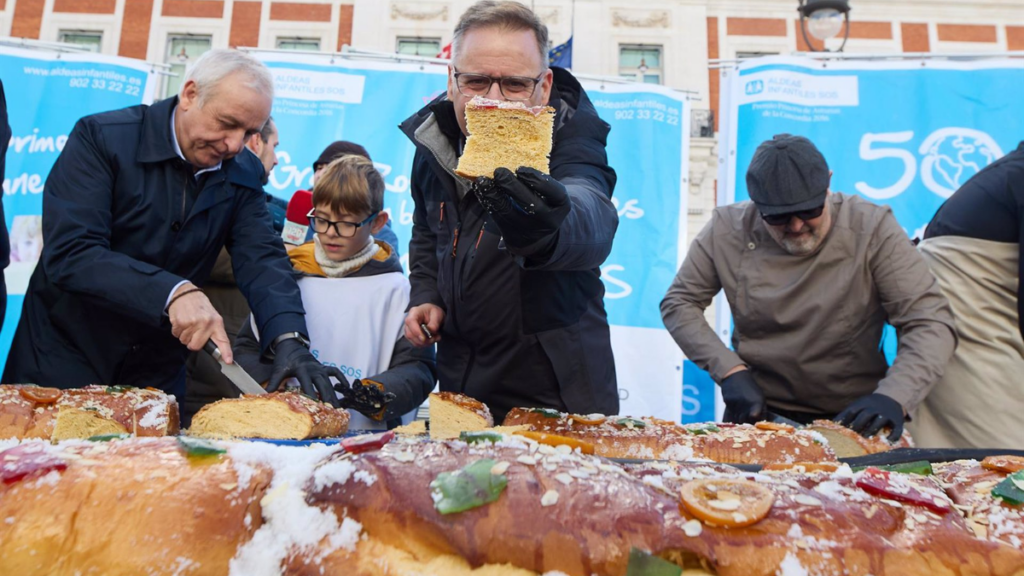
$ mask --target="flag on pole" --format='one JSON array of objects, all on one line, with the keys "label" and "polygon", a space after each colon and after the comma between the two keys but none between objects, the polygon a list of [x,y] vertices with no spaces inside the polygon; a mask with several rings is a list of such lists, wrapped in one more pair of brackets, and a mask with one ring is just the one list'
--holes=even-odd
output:
[{"label": "flag on pole", "polygon": [[452,51],[452,45],[453,44],[449,43],[441,49],[441,51],[434,57],[441,59],[451,59]]},{"label": "flag on pole", "polygon": [[564,43],[553,48],[549,53],[549,65],[556,66],[568,69],[571,69],[572,65],[572,50],[573,38],[571,37]]}]

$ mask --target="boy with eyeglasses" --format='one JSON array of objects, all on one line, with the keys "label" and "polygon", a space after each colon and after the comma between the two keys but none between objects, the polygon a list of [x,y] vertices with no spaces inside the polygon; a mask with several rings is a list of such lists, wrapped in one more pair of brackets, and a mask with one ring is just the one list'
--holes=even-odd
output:
[{"label": "boy with eyeglasses", "polygon": [[[389,244],[373,238],[387,223],[388,215],[383,210],[384,181],[370,160],[358,155],[347,155],[334,160],[323,169],[313,189],[313,209],[308,215],[314,234],[313,240],[295,248],[289,254],[298,282],[306,315],[311,351],[322,363],[336,367],[356,386],[373,386],[396,396],[381,413],[352,414],[350,430],[369,430],[389,428],[414,420],[416,408],[423,402],[435,384],[435,366],[433,348],[414,348],[403,336],[403,323],[409,300],[409,284],[397,255]],[[259,362],[259,339],[250,322],[244,324],[236,339],[235,358],[258,382],[269,378],[269,367]]]},{"label": "boy with eyeglasses", "polygon": [[[808,139],[783,133],[758,146],[745,177],[751,200],[719,208],[691,245],[684,263],[660,306],[664,323],[687,356],[719,382],[726,405],[724,419],[731,422],[754,422],[774,413],[804,423],[821,418],[834,419],[868,437],[887,427],[894,442],[901,435],[906,414],[912,413],[941,375],[957,344],[951,308],[921,257],[887,207],[875,205],[859,197],[829,191],[831,172],[819,150]],[[720,289],[725,291],[733,316],[732,351],[724,345],[704,318],[704,311]],[[895,326],[900,343],[894,363],[889,366],[879,344],[885,323]]]}]

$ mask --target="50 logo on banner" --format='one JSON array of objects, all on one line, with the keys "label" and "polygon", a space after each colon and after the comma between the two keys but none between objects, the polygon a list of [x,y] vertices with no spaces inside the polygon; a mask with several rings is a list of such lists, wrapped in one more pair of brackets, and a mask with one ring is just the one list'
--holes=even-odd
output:
[{"label": "50 logo on banner", "polygon": [[863,181],[856,182],[855,187],[858,192],[872,199],[881,200],[893,198],[905,192],[913,183],[919,172],[925,188],[943,198],[948,198],[966,181],[1003,155],[1003,151],[989,134],[975,129],[956,127],[946,127],[934,131],[922,140],[915,152],[922,157],[919,165],[917,155],[913,152],[915,131],[907,131],[863,134],[859,147],[859,155],[862,160],[871,161],[894,159],[903,163],[903,172],[896,181],[886,185],[880,182],[870,183]]}]

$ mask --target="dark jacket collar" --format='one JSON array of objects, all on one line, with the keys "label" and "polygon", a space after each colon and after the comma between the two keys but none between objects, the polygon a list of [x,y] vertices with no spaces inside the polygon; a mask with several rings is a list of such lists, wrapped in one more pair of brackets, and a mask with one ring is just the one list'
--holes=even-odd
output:
[{"label": "dark jacket collar", "polygon": [[155,103],[149,107],[143,117],[141,135],[137,157],[137,161],[145,163],[166,161],[178,157],[171,138],[173,138],[170,127],[171,116],[178,102],[178,97],[176,96]]}]

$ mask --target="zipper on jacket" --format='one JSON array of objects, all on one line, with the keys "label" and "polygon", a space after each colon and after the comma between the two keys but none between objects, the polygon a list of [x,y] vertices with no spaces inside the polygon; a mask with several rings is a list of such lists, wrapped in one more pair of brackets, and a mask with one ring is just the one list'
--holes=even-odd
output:
[{"label": "zipper on jacket", "polygon": [[453,264],[452,268],[454,269],[455,260],[457,253],[458,241],[461,228],[461,221],[457,223],[457,224],[454,230],[452,246],[451,255],[453,260]]},{"label": "zipper on jacket", "polygon": [[440,229],[443,224],[444,219],[445,203],[443,200],[440,204],[439,228]]},{"label": "zipper on jacket", "polygon": [[459,392],[465,395],[467,384],[475,362],[476,349],[475,346],[470,346],[470,353],[462,379]]}]

